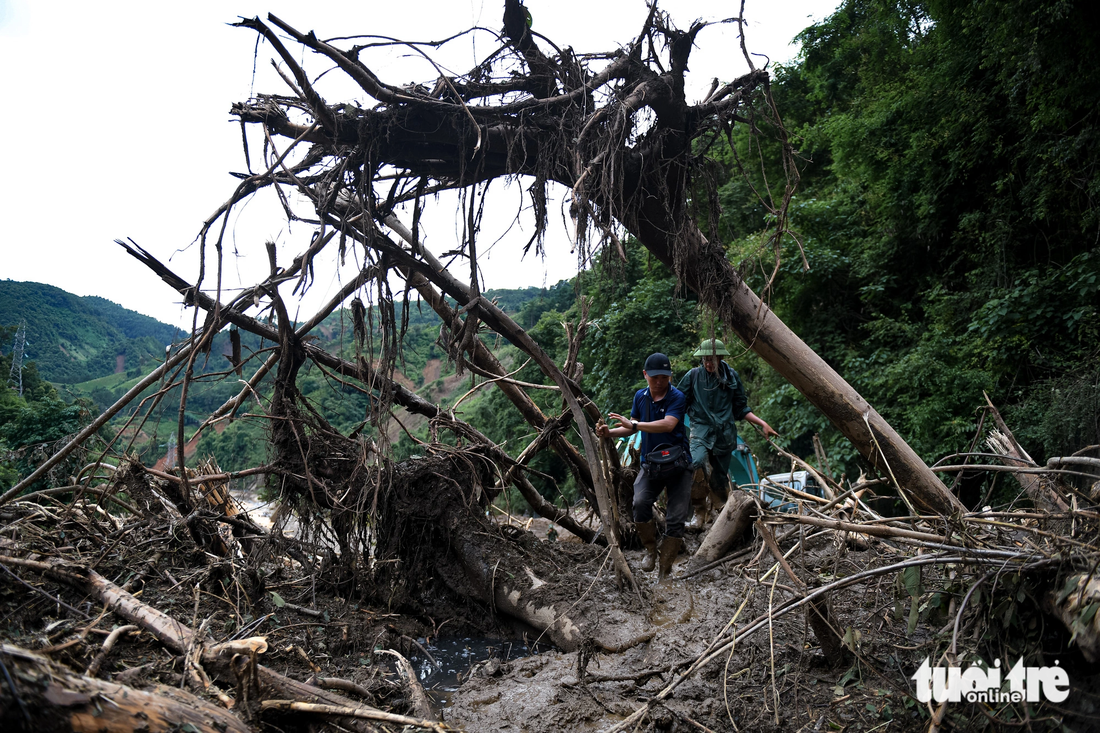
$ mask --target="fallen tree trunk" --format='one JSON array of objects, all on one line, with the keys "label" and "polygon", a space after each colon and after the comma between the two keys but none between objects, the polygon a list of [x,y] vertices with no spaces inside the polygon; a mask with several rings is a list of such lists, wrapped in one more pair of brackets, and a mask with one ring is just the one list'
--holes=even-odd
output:
[{"label": "fallen tree trunk", "polygon": [[[613,207],[618,217],[654,255],[676,273],[754,352],[789,382],[831,421],[869,463],[885,475],[893,475],[900,489],[908,493],[919,506],[946,516],[966,511],[964,507],[911,448],[861,395],[789,328],[745,283],[720,247],[708,241],[691,221],[673,214],[663,200],[645,196],[646,205],[626,207],[616,202]],[[659,184],[653,181],[639,185],[655,190]],[[682,183],[672,190],[683,189]]]},{"label": "fallen tree trunk", "polygon": [[706,562],[712,562],[724,556],[745,534],[755,520],[757,513],[756,503],[750,495],[742,491],[733,491],[697,550],[694,557]]},{"label": "fallen tree trunk", "polygon": [[184,729],[194,733],[250,733],[251,729],[233,714],[181,689],[158,685],[150,690],[141,690],[77,674],[43,656],[5,643],[0,648],[0,656],[7,674],[5,683],[0,685],[0,727],[6,730],[70,730],[76,733],[173,733]]},{"label": "fallen tree trunk", "polygon": [[[529,533],[492,524],[474,500],[478,479],[473,474],[482,461],[451,454],[436,458],[410,461],[395,469],[390,489],[379,496],[380,511],[394,526],[375,550],[377,558],[398,560],[385,566],[402,565],[411,597],[427,591],[427,583],[441,583],[453,593],[485,607],[487,619],[503,614],[523,621],[566,652],[577,649],[589,640],[604,649],[622,649],[640,641],[653,626],[633,610],[624,610],[614,624],[608,624],[599,603],[606,598],[606,590],[592,591],[611,577],[611,548],[580,544],[541,542]],[[599,566],[594,577],[588,568]]]},{"label": "fallen tree trunk", "polygon": [[[1069,507],[1059,494],[1049,485],[1049,481],[1044,476],[1014,471],[1012,474],[1036,507],[1052,513],[1067,512]],[[987,444],[991,451],[1002,456],[1001,463],[1010,469],[1015,468],[1033,467],[1037,465],[1028,455],[1017,448],[1010,434],[995,430],[988,435]]]}]

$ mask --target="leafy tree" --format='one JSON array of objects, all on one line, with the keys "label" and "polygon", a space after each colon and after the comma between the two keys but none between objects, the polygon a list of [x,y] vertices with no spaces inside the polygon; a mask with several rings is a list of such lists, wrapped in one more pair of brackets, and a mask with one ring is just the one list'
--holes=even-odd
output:
[{"label": "leafy tree", "polygon": [[696,363],[690,355],[697,345],[700,313],[697,303],[678,290],[675,278],[662,264],[647,261],[646,251],[631,239],[625,243],[627,263],[598,262],[596,272],[586,276],[585,291],[591,305],[589,334],[580,351],[580,359],[585,365],[584,386],[602,411],[628,412],[635,391],[646,386],[641,367],[649,354],[660,350],[669,356],[678,375]]},{"label": "leafy tree", "polygon": [[[52,453],[60,443],[80,430],[92,420],[89,402],[81,401],[66,403],[58,398],[51,386],[48,390],[36,392],[40,399],[28,399],[17,396],[12,390],[4,390],[0,397],[0,486],[7,490],[23,477],[28,475]],[[66,476],[80,465],[81,457],[75,453],[53,471],[59,476]],[[30,488],[34,490],[45,487],[48,483],[44,479]]]},{"label": "leafy tree", "polygon": [[[811,269],[802,273],[799,258],[788,252],[772,290],[772,306],[814,349],[831,363],[928,459],[965,447],[985,390],[1013,417],[1018,435],[1037,453],[1072,450],[1100,439],[1095,420],[1068,420],[1064,430],[1049,432],[1062,414],[1087,414],[1096,382],[1095,362],[1100,352],[1100,222],[1097,195],[1100,190],[1100,92],[1091,69],[1100,38],[1096,12],[1083,2],[848,0],[829,19],[804,31],[801,61],[776,73],[776,96],[805,166],[802,188],[791,215]],[[770,261],[755,251],[769,224],[759,207],[730,205],[722,221],[723,232],[738,239],[729,250],[759,289],[770,271]],[[825,430],[828,442],[841,451],[840,441],[799,395],[764,372],[764,403],[782,411],[784,433]],[[723,202],[744,201],[749,182],[734,174],[731,149],[715,157],[726,162],[732,178],[718,191]],[[1051,401],[1050,394],[1083,395],[1077,401]]]}]

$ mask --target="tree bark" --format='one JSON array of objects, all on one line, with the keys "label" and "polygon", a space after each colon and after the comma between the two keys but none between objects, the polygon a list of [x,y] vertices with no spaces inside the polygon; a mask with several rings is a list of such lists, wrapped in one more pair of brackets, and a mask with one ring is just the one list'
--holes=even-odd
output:
[{"label": "tree bark", "polygon": [[[988,444],[993,451],[1007,457],[1001,461],[1006,466],[1018,468],[1038,465],[1017,441],[1000,414],[987,395],[985,395],[988,409],[999,429],[991,432],[988,438]],[[1066,512],[1070,507],[1044,477],[1029,474],[1017,473],[1016,478],[1036,507],[1053,512]]]},{"label": "tree bark", "polygon": [[198,733],[250,733],[251,729],[229,711],[215,706],[183,690],[159,685],[145,691],[76,674],[40,655],[4,643],[0,648],[8,678],[0,687],[0,726],[7,730],[70,730],[76,733],[167,733],[191,728]]},{"label": "tree bark", "polygon": [[965,512],[965,508],[907,443],[838,373],[791,331],[747,285],[726,258],[723,250],[708,241],[693,223],[687,222],[675,227],[662,206],[654,205],[632,209],[620,208],[618,215],[624,223],[654,255],[679,275],[743,342],[797,389],[837,427],[868,462],[885,475],[894,477],[900,489],[906,492],[922,507],[943,515]]},{"label": "tree bark", "polygon": [[702,561],[711,562],[724,556],[744,535],[756,518],[756,504],[750,495],[742,491],[733,491],[694,555]]}]

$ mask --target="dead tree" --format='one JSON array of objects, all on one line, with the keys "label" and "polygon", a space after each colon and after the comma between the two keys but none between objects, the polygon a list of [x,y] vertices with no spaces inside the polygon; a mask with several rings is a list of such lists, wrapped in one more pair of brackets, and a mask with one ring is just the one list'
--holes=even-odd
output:
[{"label": "dead tree", "polygon": [[[698,227],[688,197],[700,162],[692,151],[731,126],[766,117],[782,129],[768,93],[769,75],[759,68],[715,90],[699,103],[687,102],[683,81],[692,47],[704,24],[681,31],[654,5],[636,40],[617,52],[584,57],[523,32],[518,38],[509,23],[490,57],[462,77],[441,74],[431,85],[394,86],[380,79],[360,58],[361,51],[384,40],[357,46],[326,42],[273,16],[240,22],[271,44],[286,70],[291,95],[267,94],[233,106],[232,113],[246,125],[261,125],[272,163],[265,172],[247,177],[221,213],[262,187],[293,188],[312,202],[315,210],[307,218],[320,222],[314,245],[300,257],[303,276],[321,247],[334,238],[358,240],[382,270],[396,266],[409,276],[417,273],[458,302],[465,324],[452,336],[460,355],[471,352],[479,322],[512,336],[478,291],[476,234],[479,200],[490,180],[522,177],[529,180],[537,233],[526,246],[539,248],[546,221],[546,186],[552,181],[569,188],[579,247],[614,241],[623,230],[635,236],[740,337],[829,417],[867,460],[887,474],[922,507],[944,514],[956,513],[962,506],[907,444],[850,385],[786,327],[745,283],[719,243],[708,239]],[[457,248],[469,261],[471,276],[465,283],[446,271],[415,241],[419,212],[427,196],[443,190],[460,190],[468,221],[466,236]],[[348,76],[371,101],[369,106],[325,101],[298,60],[303,54],[283,44],[287,36]],[[412,242],[399,243],[384,234],[397,206],[413,203]],[[598,453],[579,404],[574,411],[590,466]],[[570,399],[576,387],[549,369],[548,374]],[[400,44],[426,56],[439,44]],[[595,493],[607,492],[597,472],[593,473]],[[791,188],[774,210],[784,215]],[[513,18],[521,3],[507,0]]]}]

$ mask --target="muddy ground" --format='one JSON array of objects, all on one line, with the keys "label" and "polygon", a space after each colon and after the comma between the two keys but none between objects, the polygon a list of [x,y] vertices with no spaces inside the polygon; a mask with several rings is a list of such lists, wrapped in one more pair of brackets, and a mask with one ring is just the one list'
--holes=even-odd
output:
[{"label": "muddy ground", "polygon": [[[928,730],[934,708],[916,701],[911,677],[925,658],[940,659],[951,643],[957,614],[959,651],[1007,658],[1026,644],[1030,654],[1047,654],[1069,672],[1073,693],[1064,705],[986,707],[963,702],[946,707],[942,729],[1098,730],[1098,671],[1070,644],[1067,629],[1039,609],[1038,596],[1059,574],[1000,579],[985,597],[971,595],[965,614],[958,610],[975,572],[960,566],[926,566],[914,602],[903,578],[894,571],[830,593],[831,614],[845,649],[841,663],[829,664],[802,608],[779,614],[784,603],[802,595],[755,533],[718,564],[707,566],[691,557],[702,535],[692,530],[669,583],[636,570],[639,592],[618,588],[605,546],[585,545],[541,519],[518,528],[487,517],[478,529],[500,556],[492,582],[521,588],[534,603],[576,620],[584,639],[569,652],[554,650],[548,635],[507,615],[498,606],[458,593],[472,583],[451,559],[453,570],[385,594],[368,594],[334,570],[336,558],[314,547],[312,569],[290,556],[291,540],[253,535],[248,556],[233,550],[221,558],[198,546],[184,524],[104,515],[52,500],[42,504],[19,502],[0,509],[0,556],[87,566],[215,642],[263,635],[269,644],[261,663],[293,679],[319,685],[334,678],[355,684],[348,697],[382,710],[408,714],[410,691],[383,650],[398,650],[424,673],[453,660],[431,660],[431,649],[440,639],[481,648],[485,639],[499,639],[490,659],[462,658],[457,691],[435,694],[436,713],[449,726],[463,730],[553,733],[582,730],[608,731],[648,704],[648,711],[627,730],[664,731]],[[0,561],[6,571],[0,586],[3,642],[39,652],[79,673],[86,672],[109,631],[125,622],[67,584]],[[794,573],[811,588],[913,556],[913,549],[892,541],[791,525],[783,515],[765,515]],[[196,689],[184,674],[181,660],[145,631],[125,635],[99,668],[99,677],[135,687],[184,685],[216,703],[216,689],[232,694],[232,681],[215,680],[210,688]],[[268,713],[248,720],[255,730],[315,730],[324,718]],[[770,612],[758,630],[696,669],[691,663]],[[539,643],[539,653],[516,659],[517,646]],[[637,570],[643,553],[628,549],[627,560]],[[0,696],[11,713],[12,698]]]},{"label": "muddy ground", "polygon": [[[690,576],[694,564],[683,557],[672,581],[658,586],[652,576],[643,575],[645,615],[655,633],[651,638],[637,637],[618,654],[595,648],[567,654],[546,653],[489,669],[493,673],[477,675],[454,694],[446,718],[469,729],[548,733],[566,730],[605,729],[655,697],[675,677],[674,669],[698,658],[725,628],[756,618],[793,594],[787,583],[760,582],[759,578],[773,563],[751,557]],[[703,668],[697,677],[677,687],[673,697],[654,708],[649,728],[659,730],[791,730],[828,723],[832,729],[864,730],[887,723],[890,730],[904,730],[919,724],[921,717],[906,700],[910,690],[897,686],[897,669],[879,679],[875,663],[860,664],[856,659],[845,669],[830,668],[817,647],[804,615],[796,612],[775,621],[769,634],[767,630]],[[882,641],[856,647],[866,660],[890,660],[899,653],[891,644],[913,647],[929,641],[923,634],[907,637],[904,620],[894,619],[890,578],[869,589],[860,589],[833,596],[834,611],[841,622],[859,629],[874,625]],[[796,560],[807,575],[828,577],[862,571],[873,559],[873,551],[839,551],[826,539],[820,548]],[[615,593],[604,599],[604,624],[619,623]],[[905,648],[900,656],[910,660],[914,650]],[[688,551],[694,550],[696,536],[689,536]],[[627,555],[637,565],[642,552]]]}]

